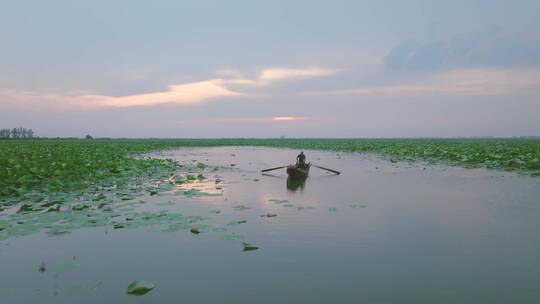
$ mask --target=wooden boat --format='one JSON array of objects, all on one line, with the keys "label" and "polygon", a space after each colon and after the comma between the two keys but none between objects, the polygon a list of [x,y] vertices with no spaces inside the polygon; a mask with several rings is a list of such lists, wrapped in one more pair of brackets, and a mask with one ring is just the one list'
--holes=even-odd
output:
[{"label": "wooden boat", "polygon": [[[310,168],[312,165],[309,163],[305,163],[307,164],[301,165],[296,164],[294,165],[282,166],[266,169],[261,170],[262,173],[268,172],[285,168],[287,168],[287,174],[288,174],[290,178],[305,178],[308,176]],[[340,172],[335,170],[315,165],[313,165],[314,167],[328,171],[338,175],[340,174]]]},{"label": "wooden boat", "polygon": [[287,174],[292,178],[305,178],[308,176],[311,165],[308,163],[303,166],[296,165],[289,165],[287,168]]}]

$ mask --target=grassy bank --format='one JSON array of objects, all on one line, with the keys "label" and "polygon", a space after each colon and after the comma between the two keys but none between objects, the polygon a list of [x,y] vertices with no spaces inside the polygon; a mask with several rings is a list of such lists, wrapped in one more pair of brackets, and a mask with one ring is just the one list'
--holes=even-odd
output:
[{"label": "grassy bank", "polygon": [[83,188],[90,184],[112,178],[120,178],[127,174],[131,176],[144,173],[157,167],[171,167],[172,163],[159,160],[133,158],[137,154],[164,149],[180,147],[243,146],[286,147],[296,149],[311,149],[352,152],[376,153],[391,159],[412,161],[419,160],[468,167],[484,167],[536,175],[540,175],[540,139],[199,139],[159,140],[143,139],[139,140],[0,140],[0,197],[18,196],[33,191],[49,192],[64,191],[75,188]]}]

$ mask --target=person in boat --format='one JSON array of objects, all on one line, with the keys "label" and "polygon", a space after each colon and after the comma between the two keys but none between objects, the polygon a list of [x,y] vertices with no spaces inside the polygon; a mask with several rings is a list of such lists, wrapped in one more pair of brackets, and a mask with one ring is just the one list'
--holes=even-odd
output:
[{"label": "person in boat", "polygon": [[297,162],[296,161],[297,166],[301,167],[305,167],[306,163],[306,157],[303,151],[297,156],[296,160]]}]

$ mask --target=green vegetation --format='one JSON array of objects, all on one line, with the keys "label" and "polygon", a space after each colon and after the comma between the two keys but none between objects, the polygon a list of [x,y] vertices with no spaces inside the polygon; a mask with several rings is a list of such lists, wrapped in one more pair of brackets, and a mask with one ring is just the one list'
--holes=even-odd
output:
[{"label": "green vegetation", "polygon": [[182,140],[175,143],[185,146],[253,146],[280,147],[296,149],[330,150],[330,151],[347,152],[372,153],[381,155],[392,161],[424,161],[454,165],[470,168],[479,167],[512,171],[536,175],[540,174],[540,138],[523,139],[518,137],[511,139],[252,139]]},{"label": "green vegetation", "polygon": [[305,139],[297,141],[288,139],[262,144],[270,146],[281,146],[299,149],[312,149],[351,152],[373,153],[380,154],[393,161],[416,161],[420,160],[435,163],[442,163],[470,168],[477,167],[514,171],[525,173],[536,174],[540,173],[540,139],[320,139]]},{"label": "green vegetation", "polygon": [[[12,140],[0,141],[0,197],[20,196],[31,191],[45,193],[80,189],[112,179],[120,183],[128,177],[147,174],[159,169],[176,167],[177,163],[147,158],[141,159],[134,156],[147,152],[178,147],[241,146],[253,146],[284,147],[298,149],[313,149],[349,152],[376,153],[395,161],[413,161],[420,160],[469,167],[484,167],[538,175],[540,171],[540,139],[183,139],[177,140]],[[199,164],[199,169],[204,169],[205,164]]]},{"label": "green vegetation", "polygon": [[190,216],[157,210],[145,210],[146,198],[164,192],[185,192],[183,186],[198,182],[199,178],[189,176],[198,176],[202,177],[205,169],[214,170],[214,167],[190,164],[184,166],[172,161],[138,157],[138,153],[154,150],[154,146],[138,141],[109,141],[63,140],[9,140],[0,142],[0,151],[3,155],[0,159],[0,185],[0,241],[43,232],[50,236],[64,235],[81,228],[104,227],[108,229],[133,229],[141,227],[157,227],[159,231],[170,232],[188,229],[196,223],[207,219],[199,216]]},{"label": "green vegetation", "polygon": [[152,290],[155,286],[153,283],[145,280],[134,280],[127,288],[127,294],[139,295],[143,295],[147,293]]},{"label": "green vegetation", "polygon": [[57,140],[9,140],[0,142],[0,197],[22,195],[31,191],[45,193],[82,189],[94,184],[109,183],[122,183],[128,177],[147,174],[160,169],[176,167],[176,163],[154,159],[137,159],[133,157],[138,153],[159,149],[163,145],[142,141],[107,141]]},{"label": "green vegetation", "polygon": [[251,251],[258,250],[259,248],[259,247],[253,244],[245,242],[242,243],[243,249],[243,251]]},{"label": "green vegetation", "polygon": [[[244,241],[249,240],[245,235],[233,232],[239,225],[248,223],[245,219],[229,220],[227,224],[212,222],[218,217],[224,218],[221,210],[210,209],[202,215],[184,215],[166,207],[189,200],[195,200],[201,197],[222,195],[201,187],[205,183],[213,183],[212,177],[220,170],[232,170],[229,166],[217,167],[192,159],[187,163],[152,158],[147,153],[181,147],[240,146],[258,146],[324,150],[342,152],[357,152],[378,154],[392,162],[403,161],[411,162],[416,160],[469,167],[484,167],[540,176],[540,139],[450,139],[444,140],[422,139],[213,139],[155,140],[61,140],[35,139],[19,140],[0,140],[0,245],[8,244],[9,240],[29,235],[42,234],[52,237],[68,234],[79,229],[100,228],[106,233],[121,233],[125,230],[146,228],[150,231],[165,233],[189,232],[200,237],[215,234],[222,240],[242,243],[238,250],[247,251],[259,250],[259,246]],[[153,289],[155,285],[146,281],[135,281],[127,287],[127,294],[143,295]],[[271,199],[267,201],[281,207],[299,210],[310,210],[316,207],[299,206],[284,199]],[[227,205],[236,216],[249,216],[249,206],[236,203]],[[72,271],[76,265],[71,262],[56,265],[50,270],[56,274]],[[74,286],[74,290],[95,290],[102,285],[98,284]],[[344,209],[330,206],[322,210],[338,216]],[[347,207],[360,210],[368,207],[362,203],[351,203]],[[271,222],[277,213],[266,213],[259,216]],[[42,263],[38,271],[47,272],[46,264]],[[250,225],[243,225],[239,227],[249,229]]]}]

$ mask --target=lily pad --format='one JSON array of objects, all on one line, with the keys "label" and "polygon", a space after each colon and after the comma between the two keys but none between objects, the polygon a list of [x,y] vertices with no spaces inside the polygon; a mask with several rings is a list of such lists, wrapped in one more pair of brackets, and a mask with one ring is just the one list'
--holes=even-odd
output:
[{"label": "lily pad", "polygon": [[367,206],[362,204],[353,204],[349,205],[351,208],[367,208]]},{"label": "lily pad", "polygon": [[57,273],[66,273],[72,271],[75,267],[76,266],[72,263],[68,262],[60,264],[59,264],[54,267],[53,271]]},{"label": "lily pad", "polygon": [[156,203],[156,205],[161,206],[171,206],[175,204],[175,203],[171,201],[166,201],[168,202],[162,202]]},{"label": "lily pad", "polygon": [[228,224],[227,222],[227,226],[235,226],[241,224],[247,223],[247,220],[232,220],[234,221],[230,221]]},{"label": "lily pad", "polygon": [[186,223],[179,222],[179,223],[172,224],[168,226],[168,228],[163,231],[165,232],[175,232],[189,228],[189,225]]},{"label": "lily pad", "polygon": [[191,189],[189,190],[180,190],[175,192],[175,195],[182,195],[188,197],[209,196],[219,196],[222,194],[216,193],[209,193],[201,191],[197,189]]},{"label": "lily pad", "polygon": [[70,234],[72,232],[67,228],[57,227],[53,227],[47,231],[47,235],[50,236],[58,236],[66,234]]},{"label": "lily pad", "polygon": [[245,238],[245,236],[243,235],[239,235],[232,233],[234,234],[227,234],[222,236],[221,238],[222,240],[231,241],[244,240]]},{"label": "lily pad", "polygon": [[241,205],[235,205],[237,206],[233,206],[233,210],[236,211],[242,211],[251,209],[251,208]]},{"label": "lily pad", "polygon": [[88,284],[76,284],[67,286],[64,290],[67,292],[94,292],[101,288],[103,286],[103,282],[101,281],[97,281],[99,282]]},{"label": "lily pad", "polygon": [[153,289],[155,286],[153,283],[145,280],[134,280],[127,288],[127,294],[135,295],[139,296],[144,295]]},{"label": "lily pad", "polygon": [[244,242],[242,243],[243,247],[243,251],[252,251],[260,249],[255,245],[250,243]]}]

